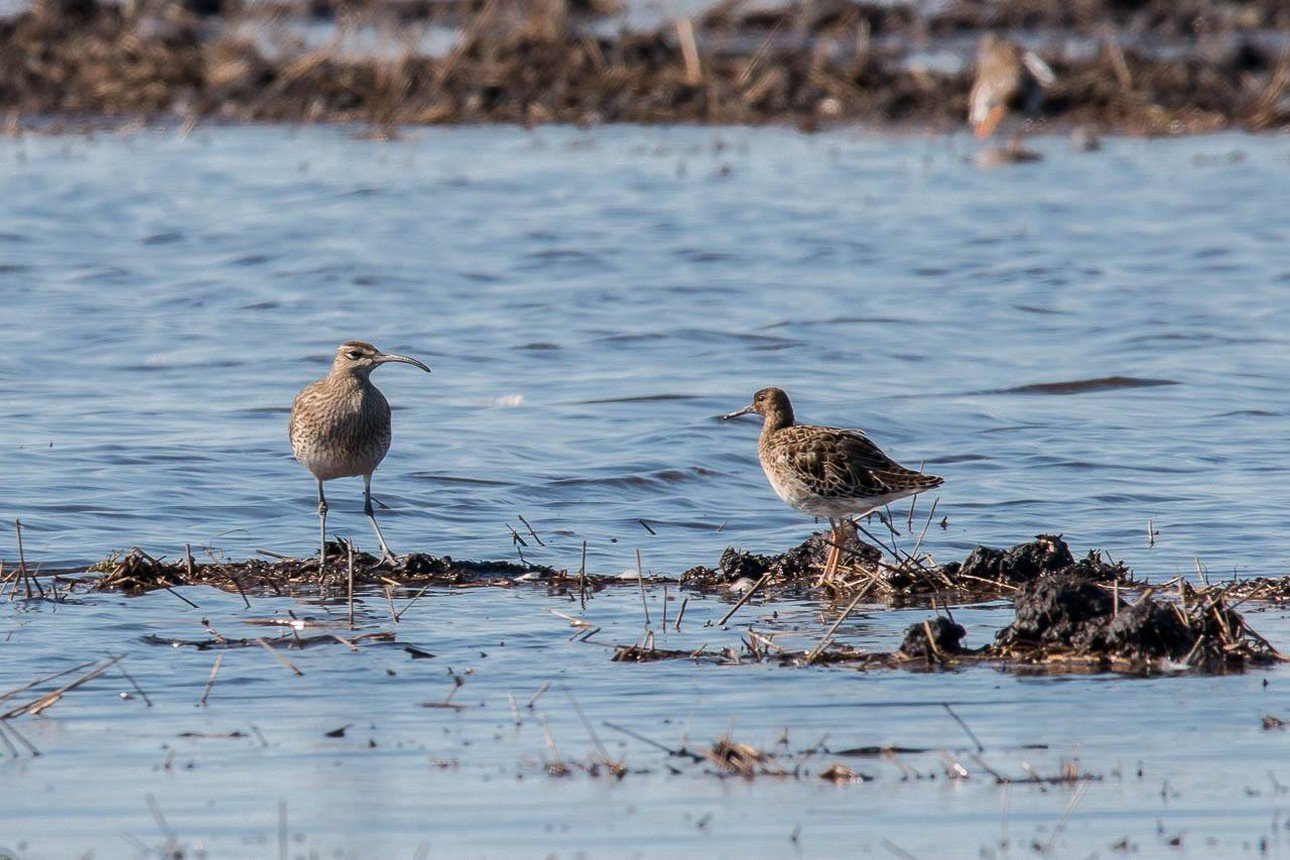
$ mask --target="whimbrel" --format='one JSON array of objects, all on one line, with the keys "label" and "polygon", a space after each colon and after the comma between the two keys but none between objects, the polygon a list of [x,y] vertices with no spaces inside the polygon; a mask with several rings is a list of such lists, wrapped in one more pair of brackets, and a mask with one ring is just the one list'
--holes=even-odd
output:
[{"label": "whimbrel", "polygon": [[977,138],[988,137],[1003,118],[1010,107],[1019,107],[1029,114],[1037,112],[1042,102],[1044,90],[1056,84],[1056,77],[1052,70],[1038,55],[992,33],[986,33],[982,38],[976,59],[976,73],[969,97],[969,118]]},{"label": "whimbrel", "polygon": [[391,442],[391,415],[388,401],[369,379],[372,370],[383,363],[396,362],[410,364],[429,372],[429,368],[418,360],[400,355],[383,353],[368,342],[348,341],[339,346],[328,375],[307,386],[295,398],[288,428],[295,458],[312,473],[318,483],[318,511],[320,519],[320,571],[326,561],[326,518],[328,509],[323,488],[324,481],[361,475],[364,480],[364,512],[376,535],[384,560],[395,560],[375,520],[371,497],[371,476],[387,452]]},{"label": "whimbrel", "polygon": [[942,485],[943,478],[910,470],[893,461],[859,430],[796,424],[790,400],[783,390],[771,387],[757,391],[749,406],[721,417],[729,419],[752,412],[762,416],[763,424],[759,441],[759,461],[774,491],[789,505],[813,516],[827,518],[831,527],[830,548],[821,582],[831,581],[840,559],[843,539],[842,524],[848,517],[863,516],[886,504]]}]

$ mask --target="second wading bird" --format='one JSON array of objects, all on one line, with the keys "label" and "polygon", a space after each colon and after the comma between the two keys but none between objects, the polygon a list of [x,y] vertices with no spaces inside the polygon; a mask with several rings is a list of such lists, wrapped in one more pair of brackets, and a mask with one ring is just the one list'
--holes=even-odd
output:
[{"label": "second wading bird", "polygon": [[1004,117],[1010,107],[1019,107],[1026,113],[1037,113],[1041,105],[1045,90],[1053,86],[1057,80],[1053,71],[1038,55],[992,33],[986,33],[982,38],[977,54],[975,78],[969,96],[969,118],[977,138],[988,137]]},{"label": "second wading bird", "polygon": [[320,525],[320,570],[326,563],[326,519],[328,510],[322,483],[336,478],[362,476],[364,480],[364,512],[375,532],[384,560],[395,559],[377,525],[371,501],[371,479],[373,473],[388,451],[392,436],[390,407],[386,399],[370,380],[370,374],[379,365],[393,362],[409,364],[430,373],[430,368],[418,360],[400,355],[383,353],[370,343],[349,340],[339,346],[328,375],[307,386],[295,397],[288,428],[295,458],[312,473],[317,482]]},{"label": "second wading bird", "polygon": [[826,518],[831,525],[830,548],[821,581],[831,581],[839,562],[843,540],[841,525],[848,517],[860,517],[896,500],[940,486],[943,478],[907,469],[890,458],[860,430],[797,424],[787,393],[775,387],[757,390],[750,405],[721,417],[728,420],[751,412],[761,415],[763,422],[758,448],[760,463],[774,491],[788,504],[812,516]]}]

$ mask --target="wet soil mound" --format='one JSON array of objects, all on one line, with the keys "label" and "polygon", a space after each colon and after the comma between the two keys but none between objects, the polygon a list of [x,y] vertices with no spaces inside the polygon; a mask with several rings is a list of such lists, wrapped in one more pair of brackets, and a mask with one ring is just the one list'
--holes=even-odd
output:
[{"label": "wet soil mound", "polygon": [[[257,594],[346,590],[350,574],[348,548],[342,543],[329,543],[327,569],[321,569],[317,557],[302,559],[276,557],[271,560],[219,561],[199,562],[191,556],[175,560],[154,557],[136,547],[126,552],[113,554],[89,570],[104,574],[92,583],[93,589],[138,594],[157,589],[186,585],[209,585],[223,590]],[[522,576],[557,577],[562,573],[543,566],[517,564],[505,561],[462,561],[416,552],[401,557],[393,565],[365,552],[353,552],[353,579],[355,586],[378,584],[415,585],[430,584],[456,586],[507,584]]]},{"label": "wet soil mound", "polygon": [[[828,533],[814,533],[804,542],[778,555],[758,554],[730,547],[724,551],[715,568],[697,566],[681,575],[681,583],[703,588],[726,586],[745,578],[756,580],[769,573],[772,577],[767,583],[773,587],[813,581],[820,576],[830,548]],[[855,530],[847,530],[842,543],[842,564],[875,569],[882,556],[881,550],[861,540]]]},{"label": "wet soil mound", "polygon": [[1058,535],[1039,535],[1033,540],[1005,550],[981,546],[975,547],[963,562],[951,562],[938,567],[917,566],[905,563],[887,573],[886,582],[898,590],[897,596],[905,598],[920,595],[950,594],[961,599],[986,599],[1014,596],[1020,586],[1065,573],[1075,573],[1085,579],[1105,585],[1118,584],[1128,587],[1135,584],[1127,567],[1121,562],[1109,563],[1095,549],[1077,563],[1066,542]]},{"label": "wet soil mound", "polygon": [[1162,601],[1148,588],[1131,603],[1122,600],[1117,591],[1096,580],[1087,569],[1077,565],[1063,572],[1045,577],[1023,586],[1014,599],[1016,618],[982,654],[1030,664],[1066,661],[1091,661],[1108,668],[1150,670],[1166,663],[1213,672],[1275,662],[1281,658],[1267,642],[1247,627],[1243,616],[1228,607],[1220,594],[1197,600]]},{"label": "wet soil mound", "polygon": [[964,651],[961,643],[966,635],[966,630],[960,625],[946,617],[939,616],[927,621],[911,625],[906,630],[898,653],[911,657],[916,657],[930,661],[949,655],[957,655]]},{"label": "wet soil mound", "polygon": [[1003,550],[982,546],[976,547],[961,564],[946,565],[945,572],[952,577],[956,575],[991,581],[1019,584],[1032,581],[1045,573],[1055,573],[1073,565],[1075,561],[1068,546],[1060,536],[1038,535],[1035,540]]},{"label": "wet soil mound", "polygon": [[[1130,571],[1121,563],[1107,563],[1096,550],[1077,563],[1062,536],[1040,535],[1031,541],[1006,549],[977,546],[964,561],[937,565],[902,552],[896,559],[884,559],[883,551],[861,539],[855,529],[847,530],[838,575],[827,587],[843,594],[866,588],[875,598],[897,603],[932,599],[979,600],[1013,596],[1021,585],[1064,572],[1072,572],[1095,583],[1134,586]],[[698,566],[682,574],[681,583],[700,588],[726,587],[742,579],[757,580],[770,573],[767,588],[810,587],[819,581],[829,550],[829,534],[815,533],[803,543],[779,555],[756,554],[728,546],[714,568]]]}]

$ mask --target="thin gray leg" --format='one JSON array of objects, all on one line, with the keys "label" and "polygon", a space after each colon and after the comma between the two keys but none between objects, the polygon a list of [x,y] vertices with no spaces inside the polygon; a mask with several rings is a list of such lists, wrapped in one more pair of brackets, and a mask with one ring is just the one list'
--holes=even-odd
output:
[{"label": "thin gray leg", "polygon": [[382,552],[382,558],[396,564],[397,560],[387,544],[375,519],[370,490],[371,474],[364,475],[365,486],[364,491],[364,512],[375,533]]},{"label": "thin gray leg", "polygon": [[318,511],[320,519],[320,549],[319,553],[320,559],[320,571],[325,568],[326,558],[326,520],[328,508],[324,494],[323,483],[320,479],[318,482]]}]

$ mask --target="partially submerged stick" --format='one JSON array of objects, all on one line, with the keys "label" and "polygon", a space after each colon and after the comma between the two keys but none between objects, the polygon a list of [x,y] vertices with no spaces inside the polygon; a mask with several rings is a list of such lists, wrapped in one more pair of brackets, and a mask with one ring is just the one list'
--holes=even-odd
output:
[{"label": "partially submerged stick", "polygon": [[[348,551],[347,556],[348,563],[347,574],[347,615],[348,627],[352,630],[354,626],[354,604],[353,600],[354,582],[353,546],[350,542],[347,546]],[[398,619],[397,614],[394,619],[397,623]]]},{"label": "partially submerged stick", "polygon": [[71,682],[35,700],[11,709],[0,715],[0,719],[7,719],[24,714],[36,715],[54,705],[67,693],[100,676],[123,659],[125,655],[121,655],[107,660]]},{"label": "partially submerged stick", "polygon": [[640,552],[638,548],[635,553],[637,572],[637,579],[642,606],[644,611],[645,625],[647,629],[650,624],[650,616],[645,594],[643,583],[643,572]]},{"label": "partially submerged stick", "polygon": [[984,752],[985,748],[979,739],[966,723],[954,710],[949,704],[943,702],[942,706],[946,711],[959,725],[965,732],[976,746],[978,753]]},{"label": "partially submerged stick", "polygon": [[872,581],[862,588],[851,602],[835,621],[818,644],[807,654],[805,662],[808,665],[815,661],[828,645],[839,627],[866,595],[872,587]]},{"label": "partially submerged stick", "polygon": [[267,651],[286,668],[298,676],[303,676],[304,673],[290,661],[279,653],[268,641],[262,638],[258,638],[254,641]]},{"label": "partially submerged stick", "polygon": [[37,578],[31,575],[26,566],[22,535],[22,529],[20,519],[14,519],[16,539],[19,556],[19,575],[23,579],[26,591],[25,595],[28,600],[32,597],[31,585],[34,583],[41,599],[45,596],[43,588]]},{"label": "partially submerged stick", "polygon": [[[724,626],[729,619],[762,587],[768,582],[772,574],[768,571],[759,578],[736,603],[717,623],[718,627]],[[679,616],[676,624],[680,623]]]},{"label": "partially submerged stick", "polygon": [[97,661],[93,661],[84,662],[68,669],[39,678],[0,694],[0,701],[4,701],[26,690],[44,683],[86,668],[95,665]]},{"label": "partially submerged stick", "polygon": [[217,655],[197,706],[204,707],[207,705],[207,700],[215,682],[222,663],[224,655],[222,653]]},{"label": "partially submerged stick", "polygon": [[579,591],[581,608],[585,611],[586,605],[587,586],[586,573],[586,543],[585,539],[582,543],[579,573]]}]

